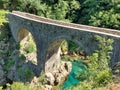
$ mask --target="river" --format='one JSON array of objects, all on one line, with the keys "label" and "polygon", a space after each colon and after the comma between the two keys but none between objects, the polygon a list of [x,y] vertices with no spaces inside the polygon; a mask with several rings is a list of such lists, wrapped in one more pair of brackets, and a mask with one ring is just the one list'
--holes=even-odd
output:
[{"label": "river", "polygon": [[72,87],[78,84],[84,80],[88,77],[88,68],[87,64],[81,61],[75,60],[73,61],[72,62],[72,69],[69,75],[68,76],[67,80],[62,84],[61,89],[62,90],[72,90]]}]

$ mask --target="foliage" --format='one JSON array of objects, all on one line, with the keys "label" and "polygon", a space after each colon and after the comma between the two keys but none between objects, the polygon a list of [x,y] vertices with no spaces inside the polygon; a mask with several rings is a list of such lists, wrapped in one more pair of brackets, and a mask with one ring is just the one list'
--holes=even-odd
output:
[{"label": "foliage", "polygon": [[40,76],[38,81],[41,85],[45,85],[47,82],[46,78],[45,77],[45,72],[43,71],[41,71]]},{"label": "foliage", "polygon": [[98,82],[93,84],[96,86],[103,86],[111,82],[112,78],[111,70],[109,69],[105,69],[107,70],[103,70],[99,72],[98,72],[95,78],[95,82]]},{"label": "foliage", "polygon": [[120,29],[119,25],[120,19],[119,8],[120,10],[120,0],[83,0],[85,1],[81,1],[82,6],[81,4],[80,17],[78,23],[82,23],[83,24],[96,26],[103,27],[118,29]]},{"label": "foliage", "polygon": [[59,20],[65,20],[63,21],[68,20],[71,22],[75,20],[77,16],[76,12],[77,13],[76,11],[80,8],[80,5],[78,1],[76,0],[72,0],[68,1],[64,0],[59,0],[58,2],[53,5],[50,5],[51,9],[52,9],[50,15],[53,15],[49,18],[51,18]]},{"label": "foliage", "polygon": [[92,75],[92,77],[90,77],[91,79],[95,81],[95,85],[97,86],[104,85],[110,82],[108,81],[111,81],[112,75],[111,76],[111,71],[109,67],[110,59],[110,55],[111,53],[113,40],[111,39],[109,39],[103,38],[99,36],[95,36],[98,42],[98,45],[99,49],[94,52],[96,53],[93,53],[93,55],[89,57],[90,61],[89,65],[90,71]]},{"label": "foliage", "polygon": [[[7,37],[6,37],[8,34],[7,30],[5,29],[5,27],[0,27],[0,41]],[[6,31],[5,31],[6,30]]]},{"label": "foliage", "polygon": [[17,70],[18,75],[21,80],[22,77],[22,67],[19,67]]},{"label": "foliage", "polygon": [[6,18],[5,19],[5,14],[9,13],[8,12],[4,10],[0,10],[0,26],[4,25],[3,24],[3,23],[8,22]]},{"label": "foliage", "polygon": [[74,87],[73,86],[73,90],[92,90],[92,86],[91,85],[92,81],[89,82],[86,80],[82,82],[78,85]]},{"label": "foliage", "polygon": [[13,82],[13,84],[11,85],[7,83],[6,85],[7,85],[6,89],[2,89],[2,86],[0,86],[0,90],[44,90],[41,86],[35,87],[31,87],[30,83],[26,82],[28,83],[18,82]]},{"label": "foliage", "polygon": [[82,82],[78,85],[74,87],[73,86],[73,90],[99,90],[97,89],[101,90],[103,89],[99,87],[102,87],[111,82],[112,78],[111,68],[110,70],[109,65],[110,55],[111,53],[113,40],[111,39],[103,38],[100,36],[95,36],[97,41],[98,41],[98,50],[94,51],[96,52],[94,53],[90,56],[89,55],[90,63],[88,64],[89,68],[90,76],[89,75],[88,79],[83,82]]},{"label": "foliage", "polygon": [[120,6],[120,0],[14,0],[14,2],[13,2],[10,0],[0,0],[0,8],[2,9],[6,9],[11,11],[14,10],[22,11],[27,12],[41,16],[54,19],[59,20],[70,22],[78,23],[87,25],[91,25],[96,26],[109,28],[120,29],[120,23],[119,25],[120,19],[120,10],[119,12]]},{"label": "foliage", "polygon": [[25,69],[24,73],[24,77],[25,79],[29,79],[34,76],[34,75],[33,71],[29,68]]},{"label": "foliage", "polygon": [[12,10],[17,10],[27,12],[41,16],[54,19],[66,21],[72,22],[73,20],[73,22],[76,21],[76,20],[78,16],[77,12],[80,8],[80,2],[79,4],[78,0],[68,0],[70,1],[64,0],[48,0],[50,1],[46,0],[48,1],[44,0],[15,0],[13,3],[11,0],[7,0],[7,2],[1,1],[1,3],[3,7],[0,8],[5,9],[7,9],[11,11]]},{"label": "foliage", "polygon": [[92,16],[91,16],[89,21],[90,25],[96,26],[103,27],[111,28],[120,29],[119,25],[120,19],[120,14],[116,13],[115,14],[113,10],[108,10],[110,11],[101,11],[96,13]]},{"label": "foliage", "polygon": [[54,19],[59,20],[70,22],[79,23],[83,24],[96,26],[103,27],[118,29],[120,29],[119,25],[120,19],[120,14],[119,16],[120,10],[119,12],[120,6],[120,0],[16,0],[13,2],[10,0],[0,0],[1,7],[0,8],[4,9],[13,10],[17,10],[27,12],[41,16]]},{"label": "foliage", "polygon": [[[33,68],[31,68],[27,66],[26,65],[28,64],[24,64],[26,63],[22,60],[21,59],[17,66],[17,72],[16,73],[18,74],[16,74],[21,81],[26,81],[24,82],[32,80],[30,79],[33,78],[35,74],[34,73],[32,69]],[[24,56],[23,57],[24,59]]]},{"label": "foliage", "polygon": [[24,61],[26,60],[26,58],[24,54],[21,54],[20,57],[21,60]]},{"label": "foliage", "polygon": [[9,71],[13,65],[14,63],[14,62],[13,58],[8,58],[8,60],[5,60],[5,66],[4,64],[3,68],[5,71]]},{"label": "foliage", "polygon": [[112,52],[110,51],[114,48],[112,48],[113,39],[101,38],[103,37],[96,35],[98,36],[95,36],[99,44],[98,43],[99,50],[95,51],[98,53],[98,59],[99,69],[102,70],[109,68],[110,58],[111,58],[110,55]]},{"label": "foliage", "polygon": [[3,90],[2,87],[3,86],[0,86],[0,90]]},{"label": "foliage", "polygon": [[18,75],[20,79],[25,81],[31,79],[34,75],[33,71],[31,70],[33,69],[28,68],[24,68],[20,67],[17,69]]},{"label": "foliage", "polygon": [[11,87],[12,90],[28,90],[29,89],[30,90],[29,85],[26,84],[26,86],[24,83],[18,82],[14,82]]},{"label": "foliage", "polygon": [[68,47],[69,51],[79,51],[80,49],[79,45],[77,44],[72,41],[68,41]]},{"label": "foliage", "polygon": [[31,43],[27,45],[25,49],[26,53],[31,53],[36,51],[36,45],[33,43]]},{"label": "foliage", "polygon": [[68,51],[68,42],[65,40],[62,42],[60,48],[61,46],[61,51],[64,52]]}]

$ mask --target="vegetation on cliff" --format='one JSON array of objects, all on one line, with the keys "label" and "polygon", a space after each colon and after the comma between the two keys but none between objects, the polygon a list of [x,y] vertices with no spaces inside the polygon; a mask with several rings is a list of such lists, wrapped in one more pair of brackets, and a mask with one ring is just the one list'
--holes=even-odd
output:
[{"label": "vegetation on cliff", "polygon": [[3,24],[4,23],[8,22],[7,19],[6,17],[5,19],[5,14],[9,13],[8,12],[4,10],[0,10],[0,28]]}]

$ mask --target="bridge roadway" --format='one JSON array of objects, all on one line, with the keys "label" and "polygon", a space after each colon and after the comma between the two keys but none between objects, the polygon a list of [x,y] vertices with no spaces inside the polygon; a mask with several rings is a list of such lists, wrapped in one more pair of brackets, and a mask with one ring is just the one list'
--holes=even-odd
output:
[{"label": "bridge roadway", "polygon": [[20,17],[23,18],[31,20],[38,22],[47,23],[48,24],[60,26],[65,27],[72,28],[76,29],[74,28],[81,30],[91,32],[97,33],[104,34],[116,37],[120,37],[120,31],[118,30],[112,29],[102,28],[90,26],[78,24],[70,23],[65,22],[51,19],[42,17],[27,13],[24,12],[14,11],[13,10],[12,14]]},{"label": "bridge roadway", "polygon": [[82,25],[78,24],[68,23],[60,21],[50,19],[42,17],[27,13],[24,12],[14,11],[10,13],[7,16],[9,20],[9,25],[13,36],[16,42],[18,42],[28,35],[29,31],[31,33],[33,37],[36,44],[37,50],[37,58],[39,70],[40,71],[44,69],[46,70],[44,71],[50,71],[54,69],[59,68],[60,62],[60,57],[59,52],[60,54],[59,48],[63,40],[71,40],[78,44],[82,48],[85,50],[88,55],[92,54],[98,47],[95,39],[95,35],[99,35],[107,39],[112,39],[114,40],[112,53],[111,56],[111,66],[120,61],[120,31],[111,29],[101,28],[90,26]]}]

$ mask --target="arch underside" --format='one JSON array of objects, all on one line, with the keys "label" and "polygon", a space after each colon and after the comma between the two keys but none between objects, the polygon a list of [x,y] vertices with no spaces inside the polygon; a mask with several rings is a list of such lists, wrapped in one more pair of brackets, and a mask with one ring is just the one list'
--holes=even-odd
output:
[{"label": "arch underside", "polygon": [[66,38],[62,38],[58,39],[54,39],[50,45],[49,45],[46,55],[46,59],[47,59],[45,63],[45,70],[46,72],[56,70],[54,69],[58,69],[61,61],[61,55],[60,57],[61,51],[61,45],[65,40],[69,41],[68,40],[73,42],[79,46],[80,47],[84,49],[85,48],[81,47],[81,45],[79,41]]},{"label": "arch underside", "polygon": [[18,41],[20,41],[26,37],[27,35],[28,37],[29,31],[25,29],[21,29],[21,31],[20,29],[17,35],[18,39]]}]

